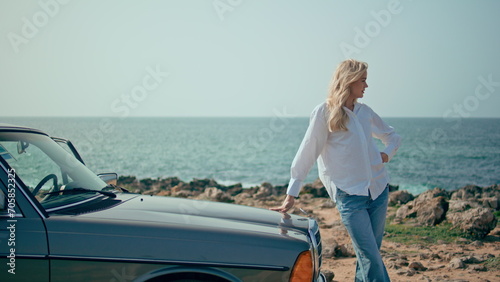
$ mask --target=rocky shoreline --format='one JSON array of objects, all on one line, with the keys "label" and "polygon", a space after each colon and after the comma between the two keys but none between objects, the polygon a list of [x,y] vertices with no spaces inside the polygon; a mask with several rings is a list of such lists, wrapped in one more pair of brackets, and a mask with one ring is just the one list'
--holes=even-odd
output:
[{"label": "rocky shoreline", "polygon": [[[429,226],[437,226],[443,223],[448,223],[455,229],[460,230],[464,236],[457,237],[454,243],[437,242],[430,245],[393,243],[389,240],[384,240],[382,253],[392,280],[397,281],[500,281],[500,229],[497,225],[500,212],[500,185],[496,184],[486,187],[469,185],[453,191],[448,191],[438,188],[426,191],[418,195],[413,195],[404,190],[400,191],[397,186],[390,186],[390,193],[388,217],[393,225],[403,225],[415,228]],[[223,202],[265,208],[280,206],[286,192],[287,185],[273,185],[265,182],[258,186],[243,189],[242,184],[222,185],[211,179],[195,179],[185,182],[176,177],[152,179],[137,179],[132,176],[121,176],[118,181],[118,186],[123,187],[131,192],[149,195],[168,196]],[[289,213],[315,217],[320,225],[324,243],[323,270],[328,276],[329,281],[353,281],[355,258],[348,235],[342,224],[334,203],[329,198],[321,182],[317,180],[304,186],[294,208]]]}]

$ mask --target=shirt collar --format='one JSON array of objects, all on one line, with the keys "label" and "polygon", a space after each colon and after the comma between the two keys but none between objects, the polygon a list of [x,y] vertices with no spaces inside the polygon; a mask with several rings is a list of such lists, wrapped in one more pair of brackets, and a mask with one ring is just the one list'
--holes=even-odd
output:
[{"label": "shirt collar", "polygon": [[345,106],[342,107],[349,112],[351,112],[356,113],[358,108],[359,108],[359,106],[357,102],[355,102],[354,105],[353,111],[352,111],[348,108]]}]

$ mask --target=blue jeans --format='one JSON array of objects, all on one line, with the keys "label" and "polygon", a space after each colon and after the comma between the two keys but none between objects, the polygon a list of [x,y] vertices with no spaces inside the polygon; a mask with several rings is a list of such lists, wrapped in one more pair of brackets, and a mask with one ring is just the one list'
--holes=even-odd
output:
[{"label": "blue jeans", "polygon": [[337,188],[336,199],[336,204],[344,224],[351,238],[357,259],[356,272],[355,281],[372,282],[383,282],[390,281],[389,277],[381,256],[380,251],[384,231],[388,200],[388,186],[382,194],[374,200],[369,196],[350,195]]}]

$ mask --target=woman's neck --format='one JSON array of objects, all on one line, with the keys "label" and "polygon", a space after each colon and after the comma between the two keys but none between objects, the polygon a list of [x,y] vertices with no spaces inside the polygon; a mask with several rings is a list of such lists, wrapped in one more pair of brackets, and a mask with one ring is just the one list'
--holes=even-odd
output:
[{"label": "woman's neck", "polygon": [[346,101],[346,102],[344,106],[351,110],[352,112],[354,109],[354,100],[350,100]]}]

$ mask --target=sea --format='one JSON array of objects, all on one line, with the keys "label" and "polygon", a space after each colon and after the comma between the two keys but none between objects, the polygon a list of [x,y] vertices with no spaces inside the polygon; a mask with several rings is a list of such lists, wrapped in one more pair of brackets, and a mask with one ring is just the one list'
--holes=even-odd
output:
[{"label": "sea", "polygon": [[[0,118],[0,123],[4,123],[27,126],[43,130],[52,136],[70,139],[80,152],[88,167],[96,173],[115,172],[123,176],[134,176],[138,178],[154,178],[179,177],[182,181],[210,178],[224,185],[240,183],[245,187],[257,186],[264,182],[279,185],[287,184],[290,176],[290,166],[307,128],[309,119],[305,117],[286,118],[277,116],[257,118],[142,117],[113,118],[101,117],[6,117]],[[390,183],[415,195],[436,187],[452,190],[471,184],[484,187],[500,183],[500,119],[486,118],[457,118],[453,119],[431,118],[384,118],[403,138],[402,145],[393,159],[386,165],[391,178]],[[305,182],[312,182],[318,178],[317,167],[313,166]]]}]

